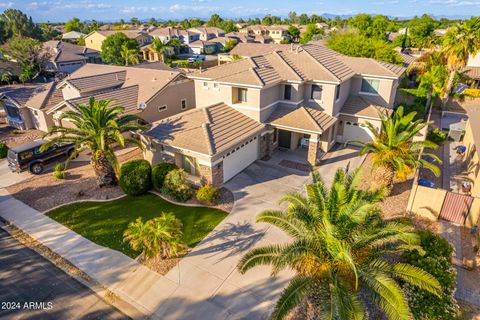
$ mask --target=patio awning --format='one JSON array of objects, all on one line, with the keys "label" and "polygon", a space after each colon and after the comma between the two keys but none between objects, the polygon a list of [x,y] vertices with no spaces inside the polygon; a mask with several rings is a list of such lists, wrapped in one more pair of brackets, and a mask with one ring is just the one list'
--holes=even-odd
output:
[{"label": "patio awning", "polygon": [[328,129],[336,122],[337,118],[333,117],[318,109],[302,106],[298,107],[286,106],[278,106],[268,119],[267,122],[274,126],[288,130],[311,133],[320,134]]},{"label": "patio awning", "polygon": [[468,216],[471,206],[473,202],[473,198],[470,196],[451,192],[447,192],[442,208],[439,218],[452,222],[459,225],[464,225],[465,221]]}]

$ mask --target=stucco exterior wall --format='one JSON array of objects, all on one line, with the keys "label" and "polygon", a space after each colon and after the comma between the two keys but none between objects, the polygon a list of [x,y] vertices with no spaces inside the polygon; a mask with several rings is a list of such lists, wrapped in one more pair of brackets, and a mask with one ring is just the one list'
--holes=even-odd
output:
[{"label": "stucco exterior wall", "polygon": [[[334,102],[333,110],[333,114],[332,115],[336,116],[341,110],[341,109],[350,95],[351,93],[351,85],[352,79],[350,79],[346,81],[339,85],[340,94],[339,95],[339,99]],[[335,97],[334,95],[335,99],[337,94],[335,90]]]},{"label": "stucco exterior wall", "polygon": [[407,211],[414,213],[426,219],[433,221],[437,220],[442,208],[443,204],[447,191],[442,189],[435,189],[422,186],[414,184],[411,192],[407,208]]},{"label": "stucco exterior wall", "polygon": [[[308,84],[304,84],[304,91],[303,89],[304,95],[303,97],[304,101],[304,105],[316,108],[320,108],[328,114],[332,115],[335,97],[336,85],[331,84],[315,83],[310,83]],[[322,97],[321,101],[314,100],[310,99],[311,95],[312,85],[318,85],[322,87]]]},{"label": "stucco exterior wall", "polygon": [[49,127],[53,126],[54,124],[52,114],[47,115],[44,111],[40,110],[33,109],[29,109],[30,113],[30,117],[32,122],[33,127],[41,131],[47,132]]},{"label": "stucco exterior wall", "polygon": [[[170,116],[195,108],[196,104],[195,95],[194,82],[191,80],[179,80],[181,81],[173,82],[155,96],[149,103],[148,101],[146,108],[138,116],[151,123]],[[181,109],[181,101],[186,98],[187,108],[185,109]],[[165,105],[168,106],[166,110],[159,111],[158,108]]]},{"label": "stucco exterior wall", "polygon": [[392,96],[392,91],[394,87],[394,81],[396,80],[390,79],[379,78],[371,77],[363,77],[366,79],[374,79],[379,81],[378,95],[368,94],[361,92],[362,78],[357,76],[352,78],[351,85],[351,93],[355,95],[363,95],[367,97],[371,101],[379,105],[393,107],[394,99],[394,93]]},{"label": "stucco exterior wall", "polygon": [[64,100],[67,100],[79,97],[81,96],[79,91],[69,85],[65,85],[62,89],[62,94],[64,98]]},{"label": "stucco exterior wall", "polygon": [[480,173],[479,156],[476,148],[470,121],[468,121],[465,129],[465,133],[463,141],[463,145],[467,147],[466,155],[466,159],[465,161],[469,164],[466,166],[468,169],[468,177],[472,184],[471,196],[476,197],[480,197],[480,179],[479,175]]},{"label": "stucco exterior wall", "polygon": [[103,42],[106,38],[106,37],[99,33],[95,32],[91,34],[86,36],[85,39],[85,45],[87,48],[99,51],[101,51],[101,47]]}]

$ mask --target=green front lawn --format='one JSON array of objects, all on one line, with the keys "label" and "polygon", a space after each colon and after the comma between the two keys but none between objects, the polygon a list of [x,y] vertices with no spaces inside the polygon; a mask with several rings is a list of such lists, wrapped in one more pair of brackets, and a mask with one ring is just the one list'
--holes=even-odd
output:
[{"label": "green front lawn", "polygon": [[141,216],[144,222],[158,216],[163,212],[173,212],[177,218],[183,222],[183,242],[190,247],[194,247],[199,242],[226,217],[227,213],[218,209],[201,207],[188,207],[175,205],[152,194],[147,194],[140,196],[129,196],[109,202],[84,202],[67,205],[52,211],[46,214],[51,218],[97,244],[120,251],[134,259],[139,253],[132,250],[128,244],[123,242],[123,234],[129,223]]}]

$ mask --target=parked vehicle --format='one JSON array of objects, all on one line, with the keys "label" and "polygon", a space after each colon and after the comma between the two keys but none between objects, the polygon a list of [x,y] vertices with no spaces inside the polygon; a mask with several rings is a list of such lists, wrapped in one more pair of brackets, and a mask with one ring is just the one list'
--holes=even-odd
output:
[{"label": "parked vehicle", "polygon": [[57,145],[52,145],[48,150],[40,151],[40,147],[49,140],[35,140],[35,141],[28,143],[9,149],[7,159],[10,170],[17,173],[28,170],[34,174],[41,174],[47,164],[55,162],[63,161],[70,157],[74,151],[73,144]]},{"label": "parked vehicle", "polygon": [[197,61],[203,61],[205,60],[205,56],[197,55],[195,56],[191,56],[188,58],[188,62],[191,63],[193,63]]}]

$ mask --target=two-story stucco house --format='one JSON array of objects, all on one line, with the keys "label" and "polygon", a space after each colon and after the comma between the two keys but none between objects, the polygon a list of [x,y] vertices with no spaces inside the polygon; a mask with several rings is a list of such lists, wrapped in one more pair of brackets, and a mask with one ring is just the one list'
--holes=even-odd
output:
[{"label": "two-story stucco house", "polygon": [[380,127],[378,112],[391,113],[399,80],[405,71],[403,67],[371,59],[347,57],[320,45],[311,44],[290,49],[278,50],[240,60],[195,73],[190,76],[195,82],[196,109],[156,122],[151,129],[144,133],[145,157],[153,163],[164,161],[172,161],[205,182],[221,185],[258,159],[270,156],[275,149],[292,150],[302,147],[308,148],[304,161],[316,166],[323,155],[337,142],[369,141],[371,136],[365,125],[367,121]]},{"label": "two-story stucco house", "polygon": [[122,33],[126,35],[129,39],[135,39],[138,43],[140,47],[144,46],[151,42],[151,36],[147,33],[143,31],[139,30],[108,30],[104,31],[102,30],[98,30],[90,33],[84,38],[86,47],[93,50],[102,51],[102,45],[104,40],[109,36],[118,33]]},{"label": "two-story stucco house", "polygon": [[125,107],[125,113],[136,114],[149,123],[186,111],[195,107],[195,99],[194,82],[182,73],[174,70],[163,70],[140,67],[127,67],[91,64],[86,64],[62,81],[40,85],[11,87],[0,91],[0,106],[6,110],[8,124],[18,129],[37,129],[45,132],[53,125],[67,125],[58,121],[60,114],[65,110],[74,110],[76,105],[88,103],[89,98],[93,97],[98,100],[113,100],[113,105]]}]

